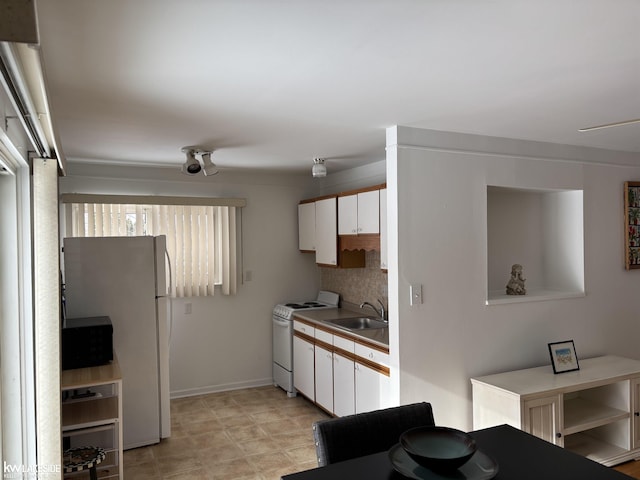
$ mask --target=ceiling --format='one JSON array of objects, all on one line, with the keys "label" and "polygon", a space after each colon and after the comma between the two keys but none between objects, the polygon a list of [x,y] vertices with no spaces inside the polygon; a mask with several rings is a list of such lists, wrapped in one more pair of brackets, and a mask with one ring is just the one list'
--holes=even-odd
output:
[{"label": "ceiling", "polygon": [[43,0],[37,2],[41,49],[53,118],[67,161],[180,166],[184,160],[181,147],[195,145],[214,150],[213,161],[222,169],[267,169],[296,172],[310,170],[313,157],[325,157],[329,173],[385,159],[385,128],[396,124],[433,129],[640,152],[640,124],[580,133],[578,128],[640,117],[640,1],[631,0],[218,0]]}]

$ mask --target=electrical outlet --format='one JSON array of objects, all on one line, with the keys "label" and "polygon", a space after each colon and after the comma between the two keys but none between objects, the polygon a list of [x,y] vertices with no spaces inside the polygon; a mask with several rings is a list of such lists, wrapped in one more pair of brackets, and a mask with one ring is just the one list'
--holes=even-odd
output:
[{"label": "electrical outlet", "polygon": [[410,286],[410,305],[412,306],[422,304],[422,285],[420,284],[413,284],[411,285]]},{"label": "electrical outlet", "polygon": [[192,313],[192,303],[185,303],[184,306],[184,312],[187,316],[188,315]]}]

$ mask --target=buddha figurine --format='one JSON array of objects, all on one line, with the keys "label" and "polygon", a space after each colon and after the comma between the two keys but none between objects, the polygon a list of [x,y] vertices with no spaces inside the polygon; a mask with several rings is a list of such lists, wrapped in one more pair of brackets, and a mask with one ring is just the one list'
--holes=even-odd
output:
[{"label": "buddha figurine", "polygon": [[511,277],[506,287],[506,295],[526,295],[525,282],[526,279],[523,276],[523,269],[522,265],[518,264],[513,264],[511,270]]}]

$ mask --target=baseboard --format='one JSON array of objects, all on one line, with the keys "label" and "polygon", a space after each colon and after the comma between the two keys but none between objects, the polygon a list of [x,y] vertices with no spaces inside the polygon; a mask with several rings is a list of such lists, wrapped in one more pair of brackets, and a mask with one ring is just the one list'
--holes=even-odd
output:
[{"label": "baseboard", "polygon": [[242,382],[241,382],[207,386],[187,389],[172,391],[170,393],[170,398],[173,399],[221,392],[266,386],[267,385],[273,385],[273,378],[267,378]]}]

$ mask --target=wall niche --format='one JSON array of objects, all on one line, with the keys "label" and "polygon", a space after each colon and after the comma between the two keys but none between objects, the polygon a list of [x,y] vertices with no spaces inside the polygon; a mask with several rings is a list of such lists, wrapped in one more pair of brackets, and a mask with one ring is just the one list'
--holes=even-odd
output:
[{"label": "wall niche", "polygon": [[[487,186],[487,305],[545,300],[584,296],[584,265],[583,190],[552,190],[515,188],[499,186]],[[513,264],[522,264],[527,295],[506,295],[506,288]]]}]

